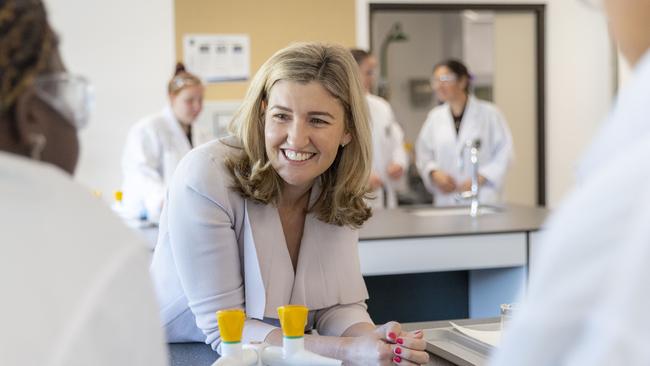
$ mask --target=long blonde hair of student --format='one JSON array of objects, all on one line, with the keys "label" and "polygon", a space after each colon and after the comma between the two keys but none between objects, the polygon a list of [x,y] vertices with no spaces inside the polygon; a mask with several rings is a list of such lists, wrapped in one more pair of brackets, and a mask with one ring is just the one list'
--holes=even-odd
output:
[{"label": "long blonde hair of student", "polygon": [[238,156],[230,156],[225,162],[234,179],[234,187],[242,196],[264,204],[275,203],[281,191],[282,179],[273,168],[266,154],[264,134],[264,106],[275,83],[281,80],[305,83],[313,81],[319,82],[329,93],[340,101],[345,113],[345,128],[352,138],[350,143],[340,148],[333,164],[321,176],[322,192],[311,209],[322,222],[359,228],[372,214],[364,199],[368,193],[367,182],[371,167],[371,136],[367,106],[358,76],[357,65],[348,49],[338,45],[315,43],[299,43],[280,50],[264,63],[253,79],[243,103],[237,112],[230,126],[230,131],[242,141],[244,152]]}]

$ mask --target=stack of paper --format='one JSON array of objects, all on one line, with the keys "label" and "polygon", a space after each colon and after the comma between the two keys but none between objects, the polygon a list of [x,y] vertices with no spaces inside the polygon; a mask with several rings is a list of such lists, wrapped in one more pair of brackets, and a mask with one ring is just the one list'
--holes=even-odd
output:
[{"label": "stack of paper", "polygon": [[477,330],[464,327],[458,325],[450,321],[450,323],[453,327],[460,332],[470,337],[492,346],[496,348],[499,344],[501,336],[501,331],[489,331]]}]

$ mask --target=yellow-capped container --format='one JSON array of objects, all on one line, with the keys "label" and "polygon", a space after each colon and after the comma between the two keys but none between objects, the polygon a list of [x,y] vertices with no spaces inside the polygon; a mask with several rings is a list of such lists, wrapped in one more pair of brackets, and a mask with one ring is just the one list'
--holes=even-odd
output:
[{"label": "yellow-capped container", "polygon": [[119,190],[118,190],[114,192],[114,198],[116,202],[122,202],[123,198],[123,192]]},{"label": "yellow-capped container", "polygon": [[246,318],[244,311],[240,309],[229,309],[217,311],[216,315],[220,332],[222,342],[227,343],[237,343],[241,342],[245,318]]},{"label": "yellow-capped container", "polygon": [[304,330],[307,323],[308,307],[301,305],[287,305],[278,307],[278,314],[284,337],[291,338],[300,338],[304,336]]}]

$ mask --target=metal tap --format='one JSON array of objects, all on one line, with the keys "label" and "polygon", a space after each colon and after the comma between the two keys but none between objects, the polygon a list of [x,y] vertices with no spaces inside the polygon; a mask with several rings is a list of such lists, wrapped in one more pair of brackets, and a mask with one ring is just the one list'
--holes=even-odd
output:
[{"label": "metal tap", "polygon": [[470,216],[474,217],[478,216],[480,203],[479,202],[480,185],[479,182],[479,152],[481,144],[480,139],[471,140],[466,141],[465,145],[461,151],[461,161],[464,161],[465,154],[469,149],[469,160],[471,164],[471,182],[470,191],[460,193],[460,198],[465,199],[471,199],[470,206]]}]

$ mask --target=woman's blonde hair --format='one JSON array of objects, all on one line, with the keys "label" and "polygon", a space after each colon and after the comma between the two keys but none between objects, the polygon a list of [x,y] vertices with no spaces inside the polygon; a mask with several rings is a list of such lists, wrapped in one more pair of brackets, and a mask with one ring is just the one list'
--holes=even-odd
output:
[{"label": "woman's blonde hair", "polygon": [[230,126],[231,132],[241,140],[243,153],[227,157],[226,164],[234,179],[234,187],[243,197],[266,204],[276,202],[282,186],[282,179],[272,167],[265,150],[264,111],[272,87],[280,80],[303,83],[318,82],[334,97],[340,101],[344,111],[345,131],[351,135],[351,141],[339,150],[333,163],[320,177],[322,192],[310,209],[323,222],[338,225],[345,225],[357,228],[370,217],[371,211],[364,201],[368,193],[367,182],[371,167],[371,135],[366,101],[358,76],[357,65],[348,49],[341,46],[318,43],[299,43],[280,50],[264,63],[253,79],[243,103],[238,110]]}]

